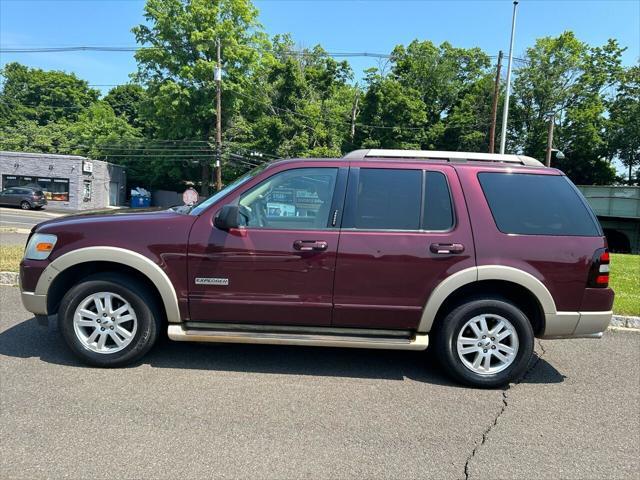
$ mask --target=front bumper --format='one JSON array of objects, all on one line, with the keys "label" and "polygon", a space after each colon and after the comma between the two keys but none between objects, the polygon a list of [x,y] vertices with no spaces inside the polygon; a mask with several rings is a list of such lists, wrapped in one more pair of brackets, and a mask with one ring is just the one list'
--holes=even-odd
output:
[{"label": "front bumper", "polygon": [[545,315],[545,329],[543,333],[540,337],[544,339],[577,338],[598,338],[608,327],[611,321],[613,313],[612,311],[596,311],[594,312],[559,312]]},{"label": "front bumper", "polygon": [[26,310],[37,315],[47,315],[47,299],[46,295],[39,295],[34,292],[25,291],[21,291],[21,300],[23,305]]}]

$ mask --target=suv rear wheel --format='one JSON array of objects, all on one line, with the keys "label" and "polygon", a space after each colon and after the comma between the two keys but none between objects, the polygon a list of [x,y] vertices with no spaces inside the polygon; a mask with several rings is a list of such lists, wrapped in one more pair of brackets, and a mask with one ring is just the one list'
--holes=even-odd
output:
[{"label": "suv rear wheel", "polygon": [[31,208],[31,206],[29,202],[27,201],[22,201],[20,204],[21,209],[26,210],[30,210]]},{"label": "suv rear wheel", "polygon": [[132,363],[141,358],[153,345],[157,340],[160,324],[154,301],[138,283],[118,274],[99,274],[86,279],[72,288],[63,298],[58,312],[60,329],[65,340],[73,352],[87,364],[103,367],[117,367]]},{"label": "suv rear wheel", "polygon": [[511,303],[502,299],[493,298],[472,300],[453,309],[444,319],[435,333],[436,352],[440,362],[456,380],[471,386],[489,388],[500,387],[518,379],[526,370],[533,353],[534,335],[530,322],[521,310]]}]

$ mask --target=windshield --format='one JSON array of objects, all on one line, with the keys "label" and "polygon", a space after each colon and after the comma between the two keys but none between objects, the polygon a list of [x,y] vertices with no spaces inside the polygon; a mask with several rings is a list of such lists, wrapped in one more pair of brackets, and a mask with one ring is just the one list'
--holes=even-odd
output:
[{"label": "windshield", "polygon": [[256,167],[226,186],[218,192],[202,201],[201,203],[195,205],[188,213],[191,215],[199,215],[210,206],[234,190],[254,177],[259,173],[265,169],[268,164],[264,164]]}]

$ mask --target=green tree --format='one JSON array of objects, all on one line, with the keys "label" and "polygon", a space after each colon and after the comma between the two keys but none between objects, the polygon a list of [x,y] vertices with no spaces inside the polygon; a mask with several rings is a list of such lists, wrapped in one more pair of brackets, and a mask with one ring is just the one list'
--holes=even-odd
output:
[{"label": "green tree", "polygon": [[[137,42],[146,47],[136,52],[138,71],[134,78],[146,86],[149,101],[145,103],[142,114],[151,125],[157,137],[167,139],[196,139],[209,142],[214,138],[215,124],[215,90],[214,74],[216,63],[216,45],[220,42],[223,55],[222,65],[224,70],[223,125],[226,131],[230,120],[243,103],[233,92],[246,90],[253,70],[267,43],[265,34],[260,31],[257,19],[257,10],[249,0],[148,0],[144,8],[145,23],[133,28]],[[202,161],[202,193],[208,195],[211,160]]]},{"label": "green tree", "polygon": [[10,125],[5,125],[0,128],[0,150],[45,153],[70,153],[69,123],[65,121],[51,123],[44,125],[39,125],[36,121],[32,120],[21,119]]},{"label": "green tree", "polygon": [[111,106],[116,116],[125,118],[131,126],[142,128],[145,123],[141,117],[141,111],[142,104],[146,99],[146,92],[140,85],[134,84],[126,84],[124,85],[119,85],[111,89],[103,99],[107,103]]},{"label": "green tree", "polygon": [[489,147],[489,135],[492,107],[492,100],[494,93],[494,79],[491,75],[486,74],[472,82],[451,110],[450,114],[446,116],[444,128],[438,148],[443,150],[460,151],[487,152]]},{"label": "green tree", "polygon": [[630,185],[634,183],[633,176],[633,168],[640,165],[640,65],[635,65],[626,70],[622,77],[622,81],[610,106],[610,118],[608,124],[609,145],[611,150],[628,170],[627,180]]},{"label": "green tree", "polygon": [[363,100],[363,106],[359,118],[360,123],[358,130],[357,141],[363,148],[378,148],[419,149],[425,142],[425,130],[427,122],[426,107],[418,92],[409,87],[405,87],[396,79],[382,76],[374,70],[369,70],[367,78],[368,88]]},{"label": "green tree", "polygon": [[448,148],[456,151],[462,148],[486,149],[490,117],[491,92],[490,58],[478,48],[468,49],[456,48],[446,42],[438,46],[429,41],[414,40],[406,47],[399,45],[392,51],[390,72],[386,76],[371,70],[368,77],[368,90],[364,99],[361,116],[362,123],[369,125],[360,136],[362,146],[373,145],[383,147],[438,149]]},{"label": "green tree", "polygon": [[526,59],[527,64],[519,69],[514,84],[514,100],[510,117],[508,150],[521,151],[528,155],[541,159],[545,156],[549,115],[553,114],[556,122],[554,145],[565,153],[566,159],[554,161],[554,165],[562,169],[575,183],[582,184],[610,183],[615,177],[615,171],[610,162],[611,155],[605,133],[606,119],[606,91],[618,82],[621,72],[621,55],[623,50],[612,39],[601,47],[591,47],[577,39],[572,32],[565,32],[557,37],[546,37],[537,40],[535,45],[527,50]]},{"label": "green tree", "polygon": [[5,65],[1,72],[4,80],[0,94],[0,126],[11,125],[24,120],[30,120],[42,125],[63,120],[74,121],[81,112],[98,99],[99,92],[89,87],[87,82],[77,78],[74,74],[70,74],[60,71],[45,71],[40,69],[28,67],[15,62]]},{"label": "green tree", "polygon": [[229,139],[247,148],[273,153],[283,157],[302,156],[339,156],[350,134],[349,115],[354,99],[355,89],[346,83],[353,76],[347,62],[338,62],[328,56],[320,46],[294,53],[292,40],[286,36],[278,36],[273,40],[272,57],[266,57],[261,68],[257,69],[252,82],[254,87],[244,93],[238,92],[246,101],[247,108],[238,113],[232,121],[235,129],[230,132]]}]

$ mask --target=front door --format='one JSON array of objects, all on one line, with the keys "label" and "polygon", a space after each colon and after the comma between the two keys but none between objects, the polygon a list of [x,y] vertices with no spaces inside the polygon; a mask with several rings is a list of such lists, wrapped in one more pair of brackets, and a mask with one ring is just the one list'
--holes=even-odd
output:
[{"label": "front door", "polygon": [[473,241],[464,200],[456,173],[451,166],[415,166],[400,168],[384,164],[371,168],[371,164],[354,165],[350,170],[335,278],[333,325],[340,327],[381,328],[388,329],[416,329],[429,294],[447,276],[475,264]]},{"label": "front door", "polygon": [[189,299],[191,320],[195,322],[217,322],[286,325],[331,325],[333,284],[339,233],[338,228],[347,173],[346,169],[320,167],[280,170],[225,202],[239,205],[241,228],[223,231],[212,226],[212,216],[202,215],[193,227],[190,239],[189,264]]}]

